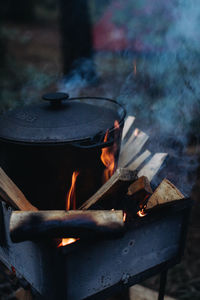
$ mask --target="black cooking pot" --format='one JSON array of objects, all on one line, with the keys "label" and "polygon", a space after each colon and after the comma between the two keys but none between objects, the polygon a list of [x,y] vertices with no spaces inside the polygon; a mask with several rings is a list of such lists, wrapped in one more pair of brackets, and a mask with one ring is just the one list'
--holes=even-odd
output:
[{"label": "black cooking pot", "polygon": [[[0,117],[0,164],[10,177],[19,187],[24,193],[31,203],[41,209],[65,209],[66,205],[66,196],[71,184],[72,175],[74,171],[79,171],[79,175],[77,179],[76,194],[78,207],[94,193],[102,184],[102,176],[105,168],[100,158],[103,147],[112,147],[115,143],[115,158],[116,162],[119,152],[121,134],[123,126],[125,114],[124,108],[119,104],[113,100],[104,98],[90,97],[69,98],[68,94],[62,93],[43,95],[43,101],[37,105],[25,106],[6,113]],[[104,138],[107,130],[109,130],[108,139],[105,143]],[[119,124],[119,128],[114,128],[114,123],[116,119]]]}]

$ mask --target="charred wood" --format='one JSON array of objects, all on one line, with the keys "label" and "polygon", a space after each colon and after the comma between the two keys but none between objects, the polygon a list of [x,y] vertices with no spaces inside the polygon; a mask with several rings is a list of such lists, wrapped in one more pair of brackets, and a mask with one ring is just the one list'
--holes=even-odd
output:
[{"label": "charred wood", "polygon": [[147,177],[145,176],[143,176],[139,178],[129,186],[127,194],[125,210],[130,213],[134,213],[143,208],[147,201],[149,196],[154,193],[153,192],[150,183]]},{"label": "charred wood", "polygon": [[120,168],[116,170],[116,171],[112,176],[96,193],[85,202],[81,205],[80,209],[86,210],[90,208],[94,208],[100,205],[103,207],[105,206],[110,209],[115,208],[119,205],[116,204],[126,195],[128,187],[133,181],[137,179],[137,176],[135,171],[131,171],[127,169]]},{"label": "charred wood", "polygon": [[35,240],[43,238],[89,238],[98,236],[111,237],[121,235],[124,226],[123,217],[123,211],[82,211],[78,210],[64,211],[49,211],[27,212],[22,212],[16,211],[12,213],[10,221],[10,235],[13,242],[20,242],[28,240]]}]

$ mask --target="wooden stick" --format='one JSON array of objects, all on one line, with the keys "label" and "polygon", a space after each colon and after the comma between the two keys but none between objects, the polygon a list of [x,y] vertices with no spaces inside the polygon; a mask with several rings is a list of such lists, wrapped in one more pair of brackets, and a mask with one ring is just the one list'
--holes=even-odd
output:
[{"label": "wooden stick", "polygon": [[[149,138],[148,135],[141,131],[140,131],[134,139],[134,140],[129,143],[125,145],[120,154],[119,159],[118,165],[121,167],[123,167],[127,166],[127,164],[131,162],[135,156],[139,153],[144,145],[148,139]],[[132,136],[133,136],[136,134],[135,130]]]},{"label": "wooden stick", "polygon": [[126,199],[123,202],[125,207],[124,208],[128,214],[129,215],[135,214],[138,210],[142,209],[146,203],[148,198],[153,192],[149,181],[147,177],[143,176],[139,178],[129,186]]},{"label": "wooden stick", "polygon": [[122,143],[124,139],[132,126],[135,120],[135,117],[133,116],[128,116],[126,120],[125,121],[125,122],[122,134]]},{"label": "wooden stick", "polygon": [[128,169],[132,170],[133,171],[137,169],[146,159],[150,157],[151,153],[150,151],[146,150],[141,154],[141,155],[136,158],[133,162],[127,165]]},{"label": "wooden stick", "polygon": [[156,153],[146,165],[139,171],[138,176],[138,177],[142,176],[146,176],[149,180],[150,181],[152,180],[155,175],[156,175],[160,168],[166,158],[168,154],[166,153]]},{"label": "wooden stick", "polygon": [[4,169],[0,168],[0,195],[2,199],[3,200],[8,204],[12,206],[17,209],[25,211],[37,211],[38,209],[32,205],[31,204],[20,190],[14,183],[6,174],[3,170]]},{"label": "wooden stick", "polygon": [[127,169],[118,168],[116,171],[113,175],[96,193],[85,202],[81,205],[80,209],[86,210],[93,207],[96,204],[105,201],[109,201],[109,197],[116,198],[119,196],[119,193],[124,194],[122,193],[126,194],[128,186],[135,180],[137,179],[137,176],[135,171],[131,171]]},{"label": "wooden stick", "polygon": [[147,177],[145,176],[143,176],[139,178],[129,186],[128,190],[127,195],[131,196],[135,196],[139,197],[140,192],[142,194],[141,196],[143,199],[143,195],[145,197],[148,193],[149,195],[153,193],[152,189],[150,185],[150,183]]},{"label": "wooden stick", "polygon": [[166,203],[182,199],[186,198],[184,196],[169,180],[165,179],[164,179],[157,188],[149,199],[146,207],[145,210],[148,210]]},{"label": "wooden stick", "polygon": [[[137,284],[129,288],[130,298],[129,300],[157,300],[158,298],[158,292]],[[165,295],[164,300],[178,300],[170,297]]]},{"label": "wooden stick", "polygon": [[114,234],[119,235],[122,231],[124,226],[123,217],[123,211],[83,211],[77,210],[63,211],[49,211],[27,212],[16,211],[12,213],[10,221],[10,235],[13,242],[20,242],[28,240],[32,240],[42,238],[61,238],[65,237],[80,238],[85,238],[99,236],[113,236]]}]

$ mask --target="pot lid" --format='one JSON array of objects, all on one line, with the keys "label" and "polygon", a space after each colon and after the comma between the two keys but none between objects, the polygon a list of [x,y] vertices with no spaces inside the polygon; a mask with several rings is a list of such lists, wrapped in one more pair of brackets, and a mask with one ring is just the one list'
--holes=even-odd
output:
[{"label": "pot lid", "polygon": [[119,123],[124,120],[125,112],[121,105],[113,100],[103,98],[91,97],[84,97],[68,99],[68,94],[62,93],[45,94],[42,101],[37,105],[26,106],[8,112],[0,117],[0,138],[9,141],[27,143],[63,143],[67,142],[80,141],[91,138],[101,133],[105,133],[107,129],[113,128],[114,122],[116,119]]}]

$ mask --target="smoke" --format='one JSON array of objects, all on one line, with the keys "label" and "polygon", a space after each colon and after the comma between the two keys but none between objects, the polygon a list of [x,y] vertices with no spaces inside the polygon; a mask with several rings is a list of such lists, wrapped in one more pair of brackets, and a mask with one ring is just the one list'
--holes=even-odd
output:
[{"label": "smoke", "polygon": [[[163,151],[169,153],[169,159],[166,163],[160,175],[171,179],[185,194],[190,194],[193,185],[195,181],[195,170],[198,164],[196,157],[187,156],[187,147],[191,136],[198,136],[199,126],[200,108],[199,86],[200,80],[200,59],[198,30],[200,23],[200,3],[193,1],[172,1],[170,4],[170,10],[171,22],[166,25],[160,44],[160,52],[155,48],[155,53],[151,59],[144,56],[139,66],[141,74],[134,78],[134,74],[130,74],[122,86],[120,94],[118,98],[120,102],[124,103],[130,113],[135,114],[139,119],[138,126],[142,126],[146,132],[148,132],[151,138],[150,149],[156,151]],[[152,22],[153,31],[159,33],[159,22]],[[155,24],[158,26],[156,29]]]},{"label": "smoke", "polygon": [[[150,137],[149,149],[153,152],[169,152],[169,158],[160,174],[159,181],[164,177],[172,180],[185,194],[190,194],[192,185],[195,181],[195,170],[197,166],[197,157],[187,155],[187,149],[190,138],[198,136],[200,121],[200,49],[199,45],[200,41],[199,33],[200,23],[200,4],[198,0],[178,0],[166,1],[155,0],[127,1],[117,0],[106,6],[103,16],[104,20],[108,14],[110,19],[105,22],[112,22],[116,28],[124,28],[127,47],[123,51],[117,52],[119,46],[117,42],[113,43],[113,51],[100,51],[95,55],[92,63],[82,61],[69,79],[61,84],[60,89],[70,92],[72,96],[79,95],[81,90],[88,86],[88,79],[81,75],[84,68],[84,74],[91,73],[91,67],[95,67],[95,71],[99,79],[97,87],[91,87],[85,90],[96,96],[102,96],[114,98],[126,106],[128,114],[136,115],[136,126],[148,133]],[[133,67],[135,61],[137,66],[137,73]],[[109,40],[109,50],[112,46]]]}]

